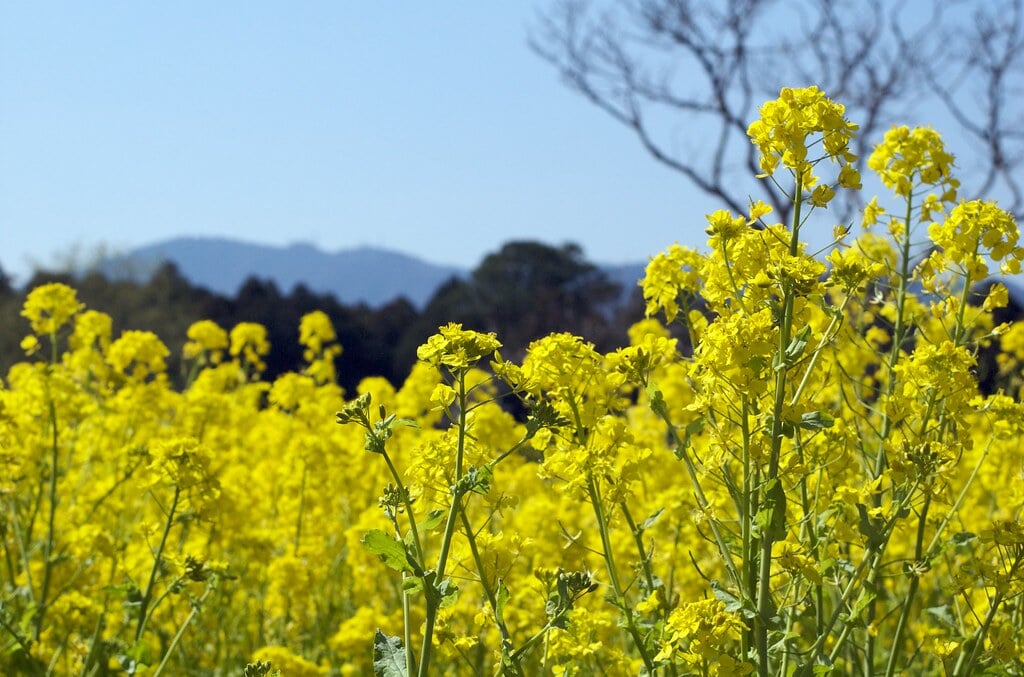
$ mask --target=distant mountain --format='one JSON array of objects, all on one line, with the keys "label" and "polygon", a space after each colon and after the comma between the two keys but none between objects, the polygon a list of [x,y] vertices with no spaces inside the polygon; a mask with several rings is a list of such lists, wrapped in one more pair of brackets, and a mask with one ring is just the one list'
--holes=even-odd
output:
[{"label": "distant mountain", "polygon": [[[112,278],[144,281],[163,262],[173,262],[182,275],[194,284],[224,295],[234,296],[243,283],[252,276],[271,280],[286,294],[300,283],[317,293],[329,293],[345,304],[364,303],[374,308],[403,296],[419,308],[423,308],[439,287],[453,277],[464,277],[470,274],[469,269],[431,264],[415,257],[390,250],[368,247],[351,248],[330,253],[308,244],[295,244],[284,247],[257,244],[222,238],[182,237],[154,243],[105,260],[99,266],[99,271]],[[622,284],[624,300],[633,291],[644,270],[644,264],[600,266],[612,280]]]},{"label": "distant mountain", "polygon": [[371,306],[379,306],[403,296],[418,307],[422,307],[440,285],[454,276],[464,277],[469,271],[455,267],[435,265],[401,253],[377,248],[361,247],[329,253],[308,244],[295,244],[285,247],[269,246],[219,238],[176,238],[135,249],[127,254],[106,260],[98,268],[109,277],[144,280],[163,262],[173,262],[183,276],[195,284],[224,295],[235,295],[245,280],[253,276],[272,280],[285,294],[301,283],[316,293],[330,293],[346,304],[364,303]]},{"label": "distant mountain", "polygon": [[646,263],[640,263],[636,264],[610,264],[606,265],[600,264],[599,266],[608,277],[613,281],[622,285],[622,298],[623,302],[627,301],[637,289],[640,281],[644,276],[646,267]]}]

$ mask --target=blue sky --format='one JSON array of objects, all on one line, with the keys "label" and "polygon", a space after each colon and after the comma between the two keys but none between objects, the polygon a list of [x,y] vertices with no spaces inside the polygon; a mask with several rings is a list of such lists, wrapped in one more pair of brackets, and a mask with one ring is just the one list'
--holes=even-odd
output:
[{"label": "blue sky", "polygon": [[[539,3],[525,0],[480,3],[232,2],[66,2],[22,3],[0,0],[0,265],[19,280],[36,264],[60,263],[74,252],[86,260],[101,247],[114,252],[180,235],[212,235],[268,244],[311,243],[329,251],[364,245],[399,249],[433,262],[471,266],[512,238],[581,243],[588,260],[604,263],[642,262],[673,242],[696,245],[704,240],[704,214],[719,207],[648,156],[631,134],[560,83],[556,72],[528,49],[527,36]],[[699,129],[684,141],[699,143]]]},{"label": "blue sky", "polygon": [[651,161],[629,135],[559,83],[556,73],[527,48],[527,29],[535,15],[534,3],[407,3],[399,9],[388,3],[305,2],[301,3],[1,3],[0,8],[0,263],[7,272],[22,276],[33,262],[49,263],[76,250],[86,257],[101,245],[116,251],[174,236],[208,234],[274,244],[308,241],[328,250],[364,245],[401,249],[435,262],[470,266],[511,238],[581,242],[589,259],[604,262],[642,261],[676,240],[694,239],[704,230],[683,180]]}]

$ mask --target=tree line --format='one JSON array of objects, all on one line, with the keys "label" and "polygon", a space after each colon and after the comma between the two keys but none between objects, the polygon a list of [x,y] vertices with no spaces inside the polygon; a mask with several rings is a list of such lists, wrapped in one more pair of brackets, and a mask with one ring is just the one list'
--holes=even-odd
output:
[{"label": "tree line", "polygon": [[521,357],[530,341],[558,330],[586,336],[600,350],[611,350],[627,342],[627,328],[644,314],[638,287],[626,289],[585,258],[578,245],[550,246],[535,242],[509,242],[485,258],[466,278],[452,278],[440,287],[421,310],[402,297],[380,307],[342,303],[332,294],[318,293],[301,284],[286,292],[272,281],[253,275],[230,297],[194,285],[171,263],[165,263],[146,281],[112,280],[97,271],[80,275],[37,271],[22,289],[15,288],[6,277],[0,280],[0,311],[7,320],[0,325],[0,374],[6,375],[10,366],[24,357],[19,345],[29,326],[19,315],[27,291],[46,282],[63,282],[75,287],[86,306],[112,316],[115,337],[125,329],[154,331],[172,350],[167,369],[172,379],[184,380],[180,356],[188,327],[197,320],[209,318],[228,330],[239,322],[258,322],[267,328],[271,351],[266,360],[266,378],[302,368],[303,359],[297,333],[302,315],[320,309],[332,319],[343,351],[337,362],[340,384],[350,393],[365,376],[382,376],[397,385],[404,380],[416,359],[416,348],[446,322],[462,322],[467,328],[496,332],[504,344],[503,355],[514,360]]}]

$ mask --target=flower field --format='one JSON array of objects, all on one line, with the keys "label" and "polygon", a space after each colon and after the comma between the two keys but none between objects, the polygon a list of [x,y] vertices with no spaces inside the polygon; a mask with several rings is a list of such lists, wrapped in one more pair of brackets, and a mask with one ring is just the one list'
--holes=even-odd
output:
[{"label": "flower field", "polygon": [[[0,639],[0,673],[34,675],[664,675],[1024,674],[1024,413],[1019,400],[1024,352],[1024,324],[997,325],[992,313],[1008,303],[1007,288],[996,282],[983,297],[972,291],[993,275],[1019,273],[1024,254],[1014,218],[993,203],[960,197],[952,159],[932,129],[894,127],[865,162],[891,194],[869,200],[856,223],[836,226],[826,252],[809,252],[801,237],[840,194],[862,189],[850,143],[858,131],[841,106],[813,87],[783,90],[750,127],[764,180],[776,182],[792,201],[792,223],[774,223],[771,207],[757,201],[746,214],[707,214],[708,245],[700,251],[674,245],[652,258],[642,283],[649,318],[631,327],[630,346],[602,355],[583,337],[556,333],[533,342],[520,362],[503,359],[499,337],[454,324],[443,326],[418,349],[420,361],[400,387],[372,377],[348,394],[335,385],[334,359],[342,349],[325,314],[312,312],[297,329],[308,367],[267,382],[260,376],[269,347],[263,326],[242,323],[228,330],[206,320],[191,326],[184,356],[191,369],[185,388],[171,388],[160,337],[135,330],[112,336],[110,316],[82,306],[72,288],[54,283],[32,290],[22,311],[32,329],[0,392]],[[982,392],[976,376],[980,351],[996,351],[998,391]]]}]

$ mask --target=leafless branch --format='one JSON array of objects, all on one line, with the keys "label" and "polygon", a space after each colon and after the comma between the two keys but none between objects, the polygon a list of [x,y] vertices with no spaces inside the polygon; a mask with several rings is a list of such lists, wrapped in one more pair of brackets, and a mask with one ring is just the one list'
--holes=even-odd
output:
[{"label": "leafless branch", "polygon": [[[642,147],[660,163],[682,175],[691,184],[734,211],[744,211],[751,196],[766,200],[785,221],[790,211],[786,198],[772,183],[749,178],[759,172],[755,150],[746,135],[747,124],[756,116],[755,103],[776,96],[780,87],[816,84],[847,106],[849,116],[862,126],[854,152],[865,159],[885,128],[896,121],[911,123],[940,107],[970,142],[984,168],[970,190],[979,194],[1004,190],[1018,215],[1023,205],[1021,169],[1024,159],[1024,124],[1020,107],[1024,86],[1024,0],[933,0],[930,12],[917,14],[879,0],[725,0],[713,3],[690,0],[557,0],[539,18],[529,40],[534,51],[557,69],[568,85],[635,134]],[[837,214],[845,221],[857,205],[845,203]],[[969,16],[976,30],[964,30],[964,16]],[[685,140],[678,137],[680,127],[687,131]]]}]

